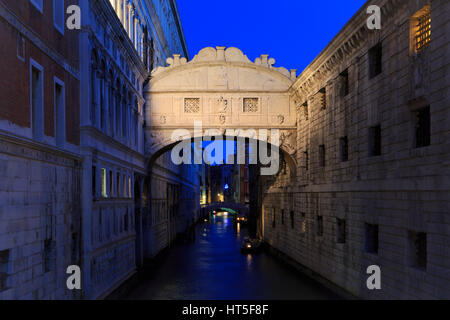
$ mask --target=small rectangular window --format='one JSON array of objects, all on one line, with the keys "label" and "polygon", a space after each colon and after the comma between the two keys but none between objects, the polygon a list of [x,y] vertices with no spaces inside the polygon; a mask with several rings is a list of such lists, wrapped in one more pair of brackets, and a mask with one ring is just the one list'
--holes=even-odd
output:
[{"label": "small rectangular window", "polygon": [[272,208],[272,228],[275,228],[276,226],[276,209],[274,208]]},{"label": "small rectangular window", "polygon": [[348,137],[346,136],[340,138],[340,158],[341,162],[345,162],[348,161]]},{"label": "small rectangular window", "polygon": [[25,39],[22,34],[19,33],[17,36],[17,56],[20,61],[25,62]]},{"label": "small rectangular window", "polygon": [[131,181],[131,177],[128,177],[128,195],[131,199],[132,195],[132,188],[131,190],[132,186]]},{"label": "small rectangular window", "polygon": [[322,237],[323,235],[323,216],[317,216],[316,219],[316,232],[317,236]]},{"label": "small rectangular window", "polygon": [[4,250],[0,251],[0,292],[5,290],[7,289],[6,282],[8,275],[8,267],[10,255],[10,250]]},{"label": "small rectangular window", "polygon": [[44,95],[43,74],[43,70],[40,66],[33,62],[31,62],[31,117],[33,138],[37,140],[42,140],[44,136]]},{"label": "small rectangular window", "polygon": [[56,259],[56,242],[51,239],[46,239],[44,242],[44,255],[43,259],[44,267],[44,272],[46,273],[54,270],[55,269]]},{"label": "small rectangular window", "polygon": [[66,127],[65,110],[65,88],[64,83],[56,79],[55,78],[54,89],[54,99],[55,121],[55,133],[56,143],[58,147],[63,147],[65,142],[65,131]]},{"label": "small rectangular window", "polygon": [[61,33],[64,34],[64,25],[65,15],[64,4],[64,0],[53,0],[53,11],[54,25],[57,30]]},{"label": "small rectangular window", "polygon": [[283,208],[281,211],[281,222],[283,226],[284,224],[284,217],[285,211]]},{"label": "small rectangular window", "polygon": [[419,52],[429,45],[431,41],[431,13],[428,5],[422,10],[417,15],[414,19],[413,17],[412,25],[414,37],[414,47],[416,52]]},{"label": "small rectangular window", "polygon": [[369,51],[369,79],[371,79],[375,77],[380,74],[381,74],[382,70],[382,44],[380,43],[372,47]]},{"label": "small rectangular window", "polygon": [[129,225],[128,216],[129,216],[128,213],[128,207],[127,210],[123,218],[124,219],[123,223],[124,227],[124,231],[128,231],[128,223]]},{"label": "small rectangular window", "polygon": [[122,178],[123,182],[122,187],[123,185],[123,198],[126,198],[127,196],[127,191],[126,178],[125,173]]},{"label": "small rectangular window", "polygon": [[259,99],[257,98],[244,98],[243,101],[243,112],[246,113],[254,113],[258,112],[259,108]]},{"label": "small rectangular window", "polygon": [[307,149],[304,153],[304,166],[306,171],[310,170],[309,169],[309,156],[308,151]]},{"label": "small rectangular window", "polygon": [[292,229],[294,229],[295,225],[295,216],[294,211],[291,210],[290,212],[291,228]]},{"label": "small rectangular window", "polygon": [[184,112],[187,113],[199,113],[200,111],[200,99],[198,98],[185,98],[184,101]]},{"label": "small rectangular window", "polygon": [[106,198],[108,197],[107,190],[107,177],[106,170],[105,168],[101,168],[101,187],[102,197]]},{"label": "small rectangular window", "polygon": [[381,155],[381,125],[375,125],[377,126],[370,127],[369,130],[369,156],[377,156]]},{"label": "small rectangular window", "polygon": [[113,174],[112,170],[109,170],[109,183],[110,195],[111,197],[114,193],[114,187],[113,178]]},{"label": "small rectangular window", "polygon": [[319,166],[321,167],[325,167],[325,145],[320,145],[319,148]]},{"label": "small rectangular window", "polygon": [[365,224],[365,250],[367,253],[378,254],[378,245],[379,247],[378,240],[378,225],[370,224]]},{"label": "small rectangular window", "polygon": [[319,90],[318,96],[320,109],[323,110],[325,110],[327,106],[326,88],[321,88],[323,89]]},{"label": "small rectangular window", "polygon": [[414,267],[420,269],[425,270],[427,266],[427,234],[422,232],[409,231],[409,248],[410,264]]},{"label": "small rectangular window", "polygon": [[92,194],[95,199],[96,196],[96,166],[92,166]]},{"label": "small rectangular window", "polygon": [[349,93],[349,80],[348,69],[347,69],[340,74],[341,90],[341,96],[344,97],[348,95]]},{"label": "small rectangular window", "polygon": [[120,177],[120,173],[118,171],[116,174],[116,196],[119,197],[121,196],[120,179],[121,181]]},{"label": "small rectangular window", "polygon": [[346,242],[346,221],[343,219],[339,219],[338,217],[336,226],[337,228],[337,243],[341,243],[341,244]]},{"label": "small rectangular window", "polygon": [[302,233],[306,233],[307,224],[306,219],[306,213],[302,212],[301,215],[301,231]]},{"label": "small rectangular window", "polygon": [[415,120],[415,148],[425,147],[430,145],[430,106],[418,110],[414,112]]}]

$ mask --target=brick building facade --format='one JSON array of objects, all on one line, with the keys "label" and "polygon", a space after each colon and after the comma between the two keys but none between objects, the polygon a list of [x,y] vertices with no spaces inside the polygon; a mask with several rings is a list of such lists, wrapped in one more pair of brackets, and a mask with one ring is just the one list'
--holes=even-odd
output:
[{"label": "brick building facade", "polygon": [[[78,33],[64,30],[64,11],[51,5],[49,1],[19,1],[1,0],[0,5],[0,36],[2,43],[0,50],[2,60],[0,67],[0,177],[0,299],[24,299],[79,298],[79,292],[66,290],[65,275],[66,266],[80,263],[80,243],[81,237],[80,214],[80,158],[78,152],[80,143],[79,120],[80,116],[79,79]],[[68,0],[67,4],[78,4],[77,0]]]}]

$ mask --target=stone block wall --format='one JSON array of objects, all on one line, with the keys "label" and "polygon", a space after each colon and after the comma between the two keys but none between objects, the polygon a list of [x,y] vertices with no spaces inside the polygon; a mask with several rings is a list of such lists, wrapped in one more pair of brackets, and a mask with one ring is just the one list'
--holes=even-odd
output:
[{"label": "stone block wall", "polygon": [[80,175],[79,160],[58,152],[53,152],[41,146],[22,143],[18,144],[2,136],[0,142],[0,300],[9,299],[69,299],[78,298],[79,292],[68,290],[66,286],[67,275],[66,270],[69,265],[78,265],[80,261],[81,234],[80,221]]},{"label": "stone block wall", "polygon": [[[298,177],[267,191],[264,201],[264,236],[267,242],[300,263],[356,296],[369,299],[450,299],[450,253],[448,243],[450,239],[450,190],[449,149],[450,121],[448,78],[449,64],[448,18],[449,2],[439,1],[383,1],[382,6],[382,29],[378,31],[365,30],[365,10],[360,11],[336,38],[302,74],[294,85],[298,109],[297,155]],[[410,33],[411,18],[429,4],[431,9],[432,42],[418,54],[412,53]],[[416,130],[417,111],[426,106],[430,107],[430,144],[422,147],[417,146]],[[382,46],[382,72],[373,78],[369,76],[370,65],[369,50],[380,42]],[[381,269],[381,290],[369,290],[365,284],[369,275],[365,271],[369,265],[378,265]],[[372,128],[380,125],[381,153],[377,155],[370,151]],[[349,93],[344,96],[342,74],[346,69],[348,74]],[[342,160],[343,137],[347,137],[348,160]],[[294,229],[290,224],[287,213],[294,210]],[[285,210],[285,225],[281,224],[281,209]],[[271,209],[275,208],[275,229]],[[377,243],[378,250],[374,250],[371,243]]]}]

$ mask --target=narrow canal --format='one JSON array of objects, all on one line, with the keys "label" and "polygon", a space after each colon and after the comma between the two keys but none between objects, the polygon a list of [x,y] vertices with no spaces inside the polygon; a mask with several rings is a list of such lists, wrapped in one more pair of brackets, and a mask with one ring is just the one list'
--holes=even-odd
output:
[{"label": "narrow canal", "polygon": [[247,230],[239,225],[234,225],[233,218],[226,216],[213,218],[197,227],[195,242],[176,245],[162,258],[160,263],[147,275],[139,283],[125,298],[140,300],[144,299],[169,300],[175,299],[186,300],[232,300],[236,299],[263,300],[271,300],[284,299],[288,300],[303,299],[338,299],[340,298],[313,280],[305,276],[266,253],[251,255],[240,254],[240,245]]}]

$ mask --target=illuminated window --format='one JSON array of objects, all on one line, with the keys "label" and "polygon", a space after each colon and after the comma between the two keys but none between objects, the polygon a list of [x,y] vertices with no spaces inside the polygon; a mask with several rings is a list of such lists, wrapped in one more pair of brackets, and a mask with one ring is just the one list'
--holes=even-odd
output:
[{"label": "illuminated window", "polygon": [[106,170],[107,169],[103,168],[101,170],[101,187],[102,197],[106,198],[107,196],[107,179]]},{"label": "illuminated window", "polygon": [[302,233],[306,233],[307,222],[306,221],[306,213],[302,212],[301,215],[302,222],[301,225],[301,231]]},{"label": "illuminated window", "polygon": [[431,20],[430,9],[424,11],[426,12],[413,20],[414,36],[414,43],[415,51],[418,52],[427,46],[431,41]]},{"label": "illuminated window", "polygon": [[129,177],[128,180],[128,195],[131,199],[132,196],[131,187],[131,177]]}]

